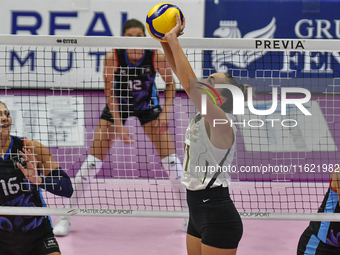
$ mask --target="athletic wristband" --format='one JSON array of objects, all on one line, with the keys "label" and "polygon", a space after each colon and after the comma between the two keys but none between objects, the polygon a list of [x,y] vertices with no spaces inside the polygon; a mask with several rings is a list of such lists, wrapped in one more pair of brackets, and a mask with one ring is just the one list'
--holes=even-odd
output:
[{"label": "athletic wristband", "polygon": [[51,193],[56,195],[70,198],[71,197],[73,193],[73,189],[71,181],[68,175],[63,171],[61,167],[58,167],[50,172],[47,176],[41,176],[42,181],[40,185],[38,186],[40,187]]}]

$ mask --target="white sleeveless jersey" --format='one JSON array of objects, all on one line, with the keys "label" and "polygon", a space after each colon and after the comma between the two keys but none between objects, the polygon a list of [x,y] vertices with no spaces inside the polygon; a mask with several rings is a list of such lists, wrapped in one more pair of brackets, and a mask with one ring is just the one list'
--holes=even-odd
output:
[{"label": "white sleeveless jersey", "polygon": [[[234,135],[234,142],[230,149],[217,149],[211,142],[206,131],[204,117],[195,123],[195,119],[192,119],[186,131],[185,148],[183,164],[183,175],[182,184],[189,190],[200,190],[205,189],[209,184],[210,188],[220,186],[226,187],[230,185],[231,177],[230,179],[229,170],[231,166],[236,148],[236,133],[237,129],[235,125],[232,126]],[[226,112],[227,119],[235,121],[235,117],[232,115]]]}]

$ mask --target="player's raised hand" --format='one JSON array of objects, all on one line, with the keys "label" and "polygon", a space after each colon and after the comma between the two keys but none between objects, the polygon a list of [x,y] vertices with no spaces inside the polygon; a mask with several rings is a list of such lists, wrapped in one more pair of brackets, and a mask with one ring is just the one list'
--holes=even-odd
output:
[{"label": "player's raised hand", "polygon": [[183,23],[180,19],[180,18],[177,13],[175,13],[176,21],[176,25],[167,33],[166,33],[162,39],[166,40],[167,42],[172,36],[176,35],[174,36],[178,37],[184,34],[183,29],[184,31],[185,25],[185,19],[183,16]]},{"label": "player's raised hand", "polygon": [[35,157],[32,153],[30,149],[27,149],[23,148],[23,151],[19,151],[19,152],[22,156],[24,159],[26,163],[26,167],[25,167],[20,163],[18,161],[17,165],[24,175],[27,180],[38,185],[40,184],[42,180],[39,176],[37,169],[37,163],[38,163]]}]

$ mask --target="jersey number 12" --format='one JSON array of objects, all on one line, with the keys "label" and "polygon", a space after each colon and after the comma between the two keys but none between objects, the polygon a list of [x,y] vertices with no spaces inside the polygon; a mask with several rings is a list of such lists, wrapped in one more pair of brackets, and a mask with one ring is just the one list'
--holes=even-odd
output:
[{"label": "jersey number 12", "polygon": [[130,90],[138,91],[142,90],[142,86],[141,88],[142,83],[141,80],[129,80],[129,84]]}]

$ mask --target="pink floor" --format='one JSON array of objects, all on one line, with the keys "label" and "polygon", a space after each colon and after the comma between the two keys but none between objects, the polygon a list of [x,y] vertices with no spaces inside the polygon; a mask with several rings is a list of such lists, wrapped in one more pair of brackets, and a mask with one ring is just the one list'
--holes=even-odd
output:
[{"label": "pink floor", "polygon": [[[182,219],[174,218],[141,218],[119,217],[95,217],[73,216],[72,221],[73,231],[66,237],[57,237],[63,255],[76,255],[80,254],[85,255],[110,254],[129,255],[186,255],[185,236],[186,234],[180,230]],[[238,249],[238,255],[285,255],[296,254],[296,248],[299,237],[308,224],[308,221],[288,221],[266,220],[244,220],[244,233]],[[58,217],[52,216],[53,224]]]}]

